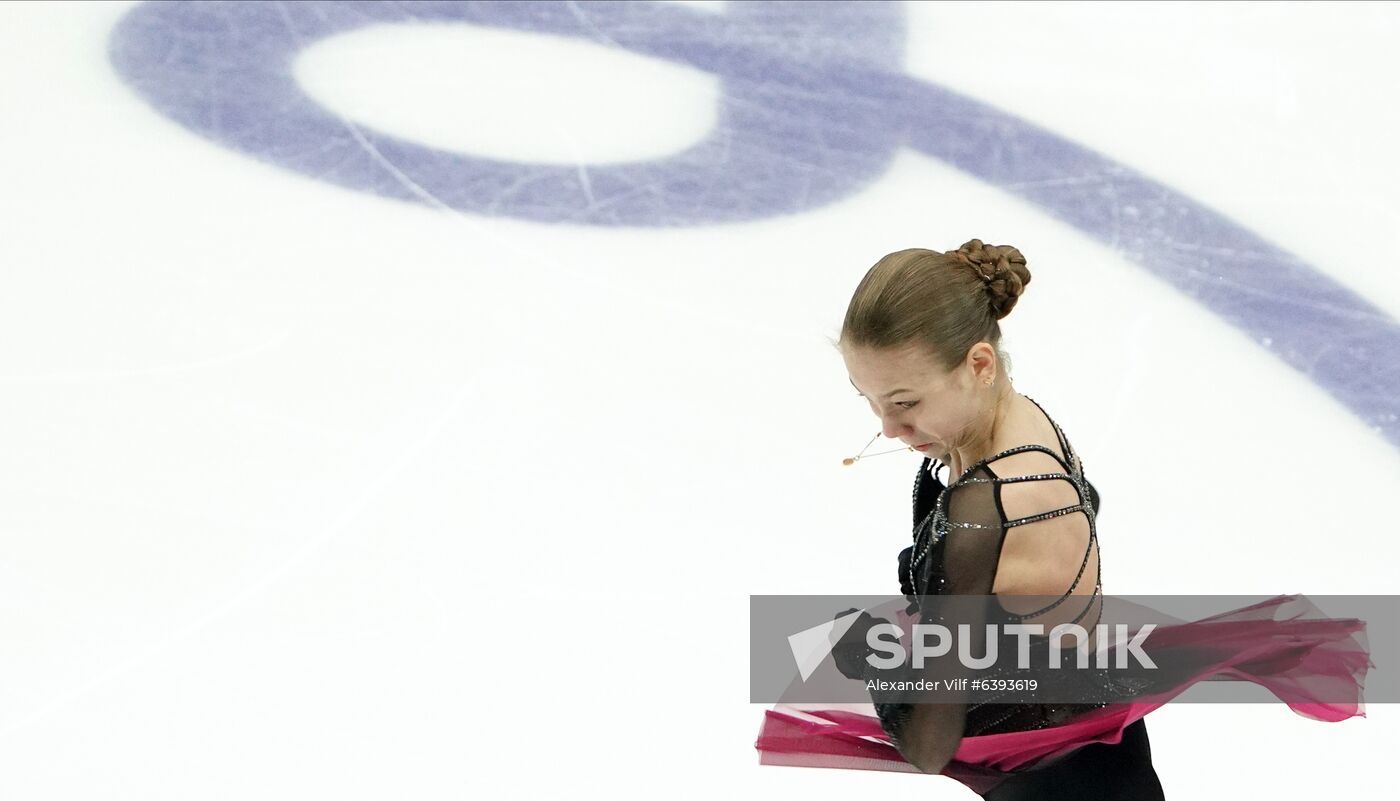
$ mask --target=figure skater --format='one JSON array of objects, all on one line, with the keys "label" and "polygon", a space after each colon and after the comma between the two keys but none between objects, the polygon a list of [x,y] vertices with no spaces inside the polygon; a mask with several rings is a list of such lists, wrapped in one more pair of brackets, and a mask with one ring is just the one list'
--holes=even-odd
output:
[{"label": "figure skater", "polygon": [[[1029,608],[1005,604],[1024,623],[1072,621],[1091,629],[1103,606],[1096,518],[1101,502],[1067,436],[1040,404],[1013,388],[998,322],[1012,310],[1032,278],[1020,250],[973,239],[952,252],[904,249],[880,259],[861,280],[849,304],[837,345],[852,384],[881,422],[881,434],[925,455],[914,480],[913,543],[898,555],[898,581],[916,617],[922,596],[957,596],[1040,599]],[[842,710],[770,710],[757,745],[765,763],[919,771],[949,775],[992,801],[1031,799],[1163,799],[1163,789],[1153,766],[1144,715],[1213,671],[1267,685],[1301,714],[1331,721],[1359,714],[1360,678],[1370,660],[1354,636],[1365,624],[1349,619],[1309,630],[1304,647],[1311,662],[1282,668],[1232,664],[1224,651],[1178,686],[1132,703],[899,703],[872,692],[873,717]],[[1286,639],[1296,654],[1300,641],[1292,631],[1279,638],[1272,612],[1279,604],[1308,602],[1284,597],[1177,628],[1173,642],[1204,641],[1212,624],[1235,625],[1230,636],[1267,654],[1278,639]],[[863,612],[832,653],[843,674],[860,678],[869,649],[864,635],[877,621]],[[1354,704],[1314,698],[1304,692],[1308,672],[1343,678],[1358,693]],[[1076,351],[1065,357],[1091,381],[1095,363]]]}]

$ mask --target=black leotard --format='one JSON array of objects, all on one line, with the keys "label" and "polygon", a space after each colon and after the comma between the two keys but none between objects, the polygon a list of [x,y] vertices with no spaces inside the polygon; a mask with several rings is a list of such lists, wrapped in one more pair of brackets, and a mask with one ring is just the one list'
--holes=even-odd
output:
[{"label": "black leotard", "polygon": [[[1040,445],[1023,445],[1000,452],[973,465],[946,485],[937,477],[937,462],[925,458],[914,483],[914,543],[899,555],[900,583],[915,612],[921,595],[991,595],[1003,543],[1009,528],[1042,524],[1079,527],[1084,534],[1085,552],[1079,573],[1054,603],[1019,618],[1034,622],[1036,617],[1064,604],[1086,628],[1097,622],[1101,604],[1101,585],[1097,569],[1090,575],[1089,564],[1097,546],[1095,519],[1100,507],[1098,491],[1084,478],[1082,463],[1057,424],[1041,409],[1058,435],[1060,454]],[[1000,801],[1023,799],[1162,799],[1161,787],[1151,763],[1145,724],[1141,719],[1125,729],[1118,744],[1096,743],[1076,750],[1052,763],[1016,774],[983,797]],[[983,702],[968,706],[964,737],[1057,726],[1103,704],[1003,704]],[[1003,485],[1026,481],[1049,481],[1074,490],[1063,494],[1078,501],[1008,520],[1003,504]],[[909,703],[881,703],[877,696],[875,709],[886,732],[897,742],[913,709]],[[1094,582],[1093,593],[1073,593],[1086,579]],[[1066,515],[1076,515],[1071,521],[1048,522]]]}]

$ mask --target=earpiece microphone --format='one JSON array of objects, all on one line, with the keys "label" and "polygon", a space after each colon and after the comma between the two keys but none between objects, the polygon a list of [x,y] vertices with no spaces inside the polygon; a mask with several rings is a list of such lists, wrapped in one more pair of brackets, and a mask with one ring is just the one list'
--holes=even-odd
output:
[{"label": "earpiece microphone", "polygon": [[869,448],[873,442],[881,436],[881,432],[877,432],[870,442],[865,446],[859,454],[853,457],[847,457],[841,462],[845,466],[849,466],[854,464],[862,458],[867,458],[875,456],[904,451],[914,452],[914,448],[911,445],[904,448],[887,451],[875,454],[871,454],[867,457],[864,454],[865,450]]}]

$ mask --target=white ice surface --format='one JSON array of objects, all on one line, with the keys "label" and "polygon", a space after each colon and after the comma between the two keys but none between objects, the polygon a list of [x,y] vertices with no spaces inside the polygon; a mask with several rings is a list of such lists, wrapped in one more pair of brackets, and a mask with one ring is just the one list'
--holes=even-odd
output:
[{"label": "white ice surface", "polygon": [[[1108,593],[1395,593],[1396,530],[1388,512],[1400,474],[1396,449],[1243,335],[1115,253],[1028,203],[917,152],[904,152],[868,190],[815,211],[751,223],[680,229],[568,226],[464,214],[357,193],[249,159],[182,129],[141,102],[111,71],[104,44],[127,4],[0,5],[0,749],[0,798],[30,799],[732,797],[974,797],[945,777],[760,767],[752,745],[764,707],[747,704],[748,594],[890,592],[892,557],[906,541],[912,454],[841,466],[877,428],[829,346],[856,280],[882,253],[909,246],[951,249],[972,236],[1021,248],[1036,279],[1005,327],[1017,388],[1041,402],[1070,434],[1106,501],[1099,527]],[[909,71],[1018,114],[1208,203],[1395,314],[1400,313],[1400,184],[1392,50],[1400,19],[1393,4],[914,4],[909,4]],[[1170,798],[1350,797],[1378,787],[1400,729],[1394,705],[1372,705],[1367,718],[1323,725],[1271,704],[1159,709],[1149,719],[1154,761]],[[634,97],[594,86],[566,121],[588,159],[664,154],[683,146],[714,110],[682,107],[653,139],[610,127]],[[632,632],[664,668],[616,674],[591,657],[593,625]],[[508,142],[453,138],[452,120],[398,120],[438,144],[500,158]],[[520,126],[559,131],[549,105],[480,91]],[[619,55],[560,46],[559,75],[608,75]],[[459,74],[407,85],[402,114],[462,84]],[[569,160],[568,141],[540,134],[524,157]],[[654,91],[669,63],[614,90]],[[654,102],[701,102],[704,80]],[[343,114],[374,104],[344,85]]]}]

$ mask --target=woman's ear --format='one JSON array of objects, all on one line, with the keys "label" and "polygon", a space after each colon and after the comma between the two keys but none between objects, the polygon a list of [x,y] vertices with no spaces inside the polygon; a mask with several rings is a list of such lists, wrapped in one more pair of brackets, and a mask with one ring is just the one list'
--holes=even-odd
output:
[{"label": "woman's ear", "polygon": [[969,351],[966,363],[974,383],[983,383],[989,378],[995,378],[999,366],[995,350],[990,344],[984,341],[980,341],[972,346]]}]

